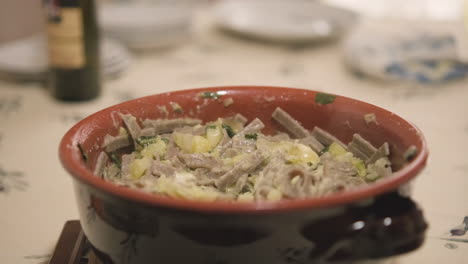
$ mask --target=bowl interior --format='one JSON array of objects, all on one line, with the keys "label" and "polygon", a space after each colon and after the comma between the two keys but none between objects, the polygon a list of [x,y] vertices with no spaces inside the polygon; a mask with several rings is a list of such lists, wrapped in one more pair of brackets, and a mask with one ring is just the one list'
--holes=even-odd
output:
[{"label": "bowl interior", "polygon": [[[367,103],[337,95],[333,103],[321,104],[314,102],[318,92],[307,90],[276,87],[266,87],[250,86],[248,87],[218,87],[187,90],[154,95],[133,100],[107,108],[88,117],[81,121],[68,131],[61,142],[60,157],[65,168],[77,179],[101,189],[133,199],[142,200],[151,203],[167,199],[131,190],[122,190],[92,175],[92,171],[106,134],[115,135],[122,124],[118,113],[129,113],[142,120],[146,119],[188,117],[195,117],[207,121],[240,113],[250,119],[259,118],[267,125],[263,132],[270,133],[284,130],[270,117],[276,107],[281,107],[308,129],[317,126],[331,133],[347,144],[355,133],[359,133],[375,146],[379,146],[385,142],[389,143],[391,154],[390,158],[396,173],[389,178],[354,191],[340,193],[324,197],[305,200],[302,206],[317,206],[348,202],[355,199],[363,198],[392,190],[416,176],[423,167],[427,157],[427,151],[425,141],[419,130],[409,122],[391,112]],[[410,163],[405,163],[403,154],[411,146],[415,146],[418,151],[416,156]],[[199,95],[204,92],[217,92],[219,99],[203,98]],[[271,208],[287,207],[294,201],[283,201],[266,207]],[[377,122],[366,123],[363,115],[374,113]],[[83,162],[81,154],[76,145],[80,144],[88,158],[87,165]],[[171,103],[177,103],[183,108],[182,112],[172,110]],[[233,98],[233,103],[226,107],[223,102],[226,98]],[[165,107],[168,112],[161,111],[161,107]],[[184,204],[189,206],[191,202]]]}]

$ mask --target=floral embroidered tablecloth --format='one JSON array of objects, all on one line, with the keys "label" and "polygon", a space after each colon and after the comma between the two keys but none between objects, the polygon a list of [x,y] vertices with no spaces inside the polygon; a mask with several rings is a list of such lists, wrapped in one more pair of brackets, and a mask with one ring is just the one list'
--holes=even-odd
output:
[{"label": "floral embroidered tablecloth", "polygon": [[97,100],[81,103],[61,103],[51,98],[45,88],[38,84],[18,84],[0,81],[0,263],[31,264],[47,263],[65,221],[78,218],[70,178],[60,165],[57,152],[58,144],[63,134],[77,121],[98,110],[119,102],[146,95],[188,88],[227,85],[267,85],[296,87],[340,94],[369,102],[393,111],[416,124],[424,133],[429,144],[430,156],[427,167],[413,185],[413,196],[423,209],[430,225],[424,247],[398,258],[395,264],[468,263],[468,157],[468,81],[459,81],[443,86],[421,86],[393,83],[379,83],[353,76],[342,64],[339,44],[304,46],[279,46],[239,39],[224,34],[206,25],[192,39],[176,48],[139,54],[132,68],[119,79],[105,82],[102,96]]}]

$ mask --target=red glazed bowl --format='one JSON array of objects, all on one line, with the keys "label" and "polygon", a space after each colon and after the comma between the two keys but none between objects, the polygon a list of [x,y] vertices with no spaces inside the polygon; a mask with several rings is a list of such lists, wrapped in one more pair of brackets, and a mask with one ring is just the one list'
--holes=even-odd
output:
[{"label": "red glazed bowl", "polygon": [[[154,95],[126,102],[107,108],[92,115],[79,122],[66,133],[61,142],[59,152],[62,165],[72,176],[83,230],[97,254],[103,263],[191,263],[245,264],[252,263],[354,263],[372,260],[379,262],[390,257],[416,249],[423,243],[427,226],[421,211],[410,198],[407,191],[409,183],[425,166],[428,153],[425,141],[420,131],[412,124],[391,112],[361,101],[339,96],[330,104],[315,103],[316,91],[276,87],[247,86],[243,87],[219,87],[187,90]],[[279,106],[288,112],[308,129],[318,126],[328,131],[344,142],[350,142],[353,133],[359,133],[376,146],[388,141],[392,153],[390,158],[396,171],[392,176],[361,188],[318,198],[272,202],[200,202],[157,196],[117,186],[92,174],[105,134],[115,134],[118,126],[123,124],[116,113],[130,113],[139,118],[165,118],[156,107],[164,105],[170,109],[169,102],[178,102],[184,110],[183,114],[170,111],[168,118],[187,116],[195,117],[207,121],[239,112],[251,120],[258,116],[266,125],[266,133],[281,129],[269,118],[274,109]],[[404,163],[403,153],[411,146],[417,147],[417,154],[409,163]],[[199,98],[199,93],[206,91],[218,92],[223,95],[219,100]],[[364,120],[364,114],[375,113],[377,122],[367,124]],[[223,106],[222,99],[232,97],[235,102],[228,107]],[[88,161],[83,160],[78,145],[82,147]]]}]

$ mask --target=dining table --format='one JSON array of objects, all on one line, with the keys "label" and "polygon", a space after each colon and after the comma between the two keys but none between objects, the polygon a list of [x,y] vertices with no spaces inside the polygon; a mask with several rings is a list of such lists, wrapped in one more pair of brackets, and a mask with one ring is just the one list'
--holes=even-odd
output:
[{"label": "dining table", "polygon": [[71,178],[59,162],[58,146],[62,137],[75,123],[93,113],[114,104],[144,96],[166,92],[199,87],[253,85],[302,88],[346,96],[368,102],[391,111],[415,124],[422,132],[428,144],[429,156],[426,167],[411,183],[412,198],[421,207],[428,224],[425,242],[420,248],[390,260],[396,264],[413,264],[468,263],[468,81],[463,79],[441,84],[427,85],[397,81],[381,81],[353,74],[343,62],[340,39],[310,44],[294,44],[259,41],[230,34],[218,29],[207,16],[197,16],[193,28],[193,34],[183,41],[171,47],[136,52],[131,67],[117,78],[103,80],[101,96],[93,100],[81,102],[64,102],[53,99],[45,83],[0,81],[0,264],[48,264],[66,221],[79,219]]}]

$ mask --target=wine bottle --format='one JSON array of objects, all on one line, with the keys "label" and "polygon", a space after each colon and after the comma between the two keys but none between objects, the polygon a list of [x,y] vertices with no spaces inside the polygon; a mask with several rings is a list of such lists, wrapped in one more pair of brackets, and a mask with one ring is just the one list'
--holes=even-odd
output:
[{"label": "wine bottle", "polygon": [[91,99],[96,97],[100,94],[100,90],[99,34],[96,15],[96,6],[94,0],[45,0],[45,4],[47,12],[48,57],[49,59],[49,76],[48,80],[50,89],[53,96],[59,100],[70,101],[81,101]]}]

